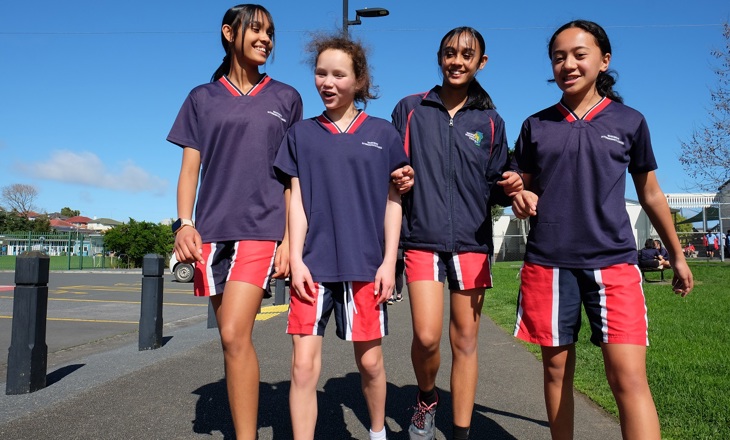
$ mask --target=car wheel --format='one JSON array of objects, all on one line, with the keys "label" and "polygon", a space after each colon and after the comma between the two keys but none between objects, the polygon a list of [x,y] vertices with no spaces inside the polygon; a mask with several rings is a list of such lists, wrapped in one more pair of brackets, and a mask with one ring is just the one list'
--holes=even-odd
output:
[{"label": "car wheel", "polygon": [[194,276],[194,270],[191,264],[181,263],[175,267],[174,272],[175,279],[179,282],[186,283],[192,281]]}]

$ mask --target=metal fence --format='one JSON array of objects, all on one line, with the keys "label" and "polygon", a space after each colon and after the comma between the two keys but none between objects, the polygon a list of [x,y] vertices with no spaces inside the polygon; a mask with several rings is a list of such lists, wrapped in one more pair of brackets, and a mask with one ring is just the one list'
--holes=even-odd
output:
[{"label": "metal fence", "polygon": [[128,268],[130,263],[125,255],[114,255],[105,249],[103,238],[99,233],[90,235],[73,231],[65,233],[36,233],[28,232],[0,234],[0,270],[15,270],[15,257],[26,251],[42,251],[50,256],[50,270],[75,270],[99,268]]},{"label": "metal fence", "polygon": [[[678,237],[683,249],[685,256],[689,259],[695,258],[699,259],[723,261],[730,258],[730,247],[727,242],[725,233],[717,232],[711,232],[709,235],[713,235],[714,239],[708,237],[707,232],[696,232],[678,232]],[[495,247],[494,261],[502,261],[523,261],[525,249],[525,236],[521,235],[495,235],[494,239]],[[654,233],[648,238],[659,239],[658,235]],[[643,247],[643,243],[637,243],[637,247]]]},{"label": "metal fence", "polygon": [[712,260],[722,260],[730,258],[730,249],[726,240],[726,234],[722,232],[718,232],[714,231],[709,233],[696,231],[694,232],[678,232],[679,239],[684,251],[686,258],[694,258]]}]

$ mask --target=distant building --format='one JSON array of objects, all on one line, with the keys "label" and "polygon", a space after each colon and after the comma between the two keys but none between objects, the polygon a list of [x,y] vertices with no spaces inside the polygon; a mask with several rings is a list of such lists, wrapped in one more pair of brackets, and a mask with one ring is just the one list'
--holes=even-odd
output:
[{"label": "distant building", "polygon": [[103,218],[95,219],[97,218],[90,220],[87,224],[87,228],[94,231],[103,232],[116,226],[122,225],[124,223],[108,218]]}]

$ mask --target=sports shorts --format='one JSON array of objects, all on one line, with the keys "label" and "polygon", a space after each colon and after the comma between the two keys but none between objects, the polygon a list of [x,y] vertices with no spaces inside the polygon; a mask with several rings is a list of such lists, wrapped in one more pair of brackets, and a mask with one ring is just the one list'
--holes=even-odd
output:
[{"label": "sports shorts", "polygon": [[204,263],[195,262],[194,290],[195,296],[211,296],[223,293],[227,281],[239,281],[249,283],[267,290],[273,268],[277,243],[273,241],[244,241],[231,241],[204,243],[202,247],[202,255]]},{"label": "sports shorts", "polygon": [[544,346],[556,347],[576,343],[581,325],[581,305],[585,309],[591,329],[591,342],[596,345],[610,343],[648,345],[648,319],[640,272],[636,265],[620,264],[598,269],[570,269],[546,266],[525,262],[521,270],[521,282],[518,300],[517,319],[514,334],[517,338]]},{"label": "sports shorts", "polygon": [[326,283],[315,283],[315,301],[312,305],[300,299],[296,293],[292,293],[289,308],[287,328],[287,333],[294,335],[313,335],[324,336],[326,326],[333,311],[335,315],[336,333],[340,339],[350,341],[370,341],[382,338],[388,333],[387,323],[387,307],[385,303],[377,304],[378,297],[374,295],[374,282],[328,282]]},{"label": "sports shorts", "polygon": [[447,280],[449,289],[453,291],[459,291],[477,288],[492,288],[492,280],[489,254],[475,253],[458,253],[417,250],[405,250],[405,273],[407,283],[418,281],[435,281],[443,283]]}]

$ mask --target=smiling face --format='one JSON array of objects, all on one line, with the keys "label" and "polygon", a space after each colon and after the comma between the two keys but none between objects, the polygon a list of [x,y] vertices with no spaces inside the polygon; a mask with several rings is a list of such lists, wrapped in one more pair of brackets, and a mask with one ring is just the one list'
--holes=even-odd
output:
[{"label": "smiling face", "polygon": [[326,49],[318,55],[315,70],[315,85],[320,96],[328,112],[343,112],[354,106],[355,95],[357,91],[358,83],[353,67],[353,62],[350,55],[341,50],[335,49]]},{"label": "smiling face", "polygon": [[273,27],[266,15],[260,11],[257,11],[248,25],[244,29],[245,21],[239,32],[234,32],[231,26],[227,25],[223,25],[222,30],[223,34],[229,42],[233,51],[241,62],[246,65],[259,66],[265,64],[273,48]]},{"label": "smiling face", "polygon": [[444,87],[458,88],[467,87],[475,77],[477,72],[486,65],[488,57],[483,53],[484,49],[480,45],[478,41],[468,32],[462,32],[444,41],[439,51],[439,64],[442,70]]},{"label": "smiling face", "polygon": [[605,72],[608,68],[610,62],[611,54],[602,52],[593,35],[578,27],[574,27],[563,30],[556,36],[552,45],[550,54],[555,82],[562,91],[566,97],[584,97],[596,92],[596,80],[600,72]]}]

